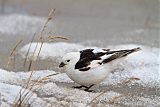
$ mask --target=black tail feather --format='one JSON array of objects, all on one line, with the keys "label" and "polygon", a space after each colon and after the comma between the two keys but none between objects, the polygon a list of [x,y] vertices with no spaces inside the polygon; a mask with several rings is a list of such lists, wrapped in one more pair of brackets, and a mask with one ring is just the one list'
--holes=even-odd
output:
[{"label": "black tail feather", "polygon": [[107,55],[112,54],[114,55],[112,55],[108,58],[103,60],[102,62],[103,64],[106,63],[110,62],[116,59],[124,57],[134,52],[136,52],[142,49],[139,47],[138,48],[130,49],[122,50],[114,51],[110,51],[105,54],[109,54]]}]

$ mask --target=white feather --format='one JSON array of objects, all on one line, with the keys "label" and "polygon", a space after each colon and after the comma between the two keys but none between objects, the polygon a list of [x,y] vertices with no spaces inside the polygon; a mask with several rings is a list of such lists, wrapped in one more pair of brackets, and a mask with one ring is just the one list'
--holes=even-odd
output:
[{"label": "white feather", "polygon": [[[97,84],[101,82],[108,77],[108,76],[113,69],[115,69],[116,65],[123,60],[124,60],[124,57],[116,59],[112,61],[108,62],[104,64],[98,64],[100,63],[105,59],[110,57],[112,55],[110,54],[111,55],[106,55],[100,56],[102,57],[98,60],[95,60],[91,61],[89,65],[85,68],[90,67],[89,70],[84,71],[78,70],[80,69],[75,69],[75,65],[76,65],[80,58],[80,55],[82,55],[78,52],[71,52],[73,53],[69,53],[63,57],[62,62],[65,63],[65,68],[64,66],[66,73],[70,78],[71,79],[77,83],[81,85],[88,86],[93,84]],[[102,50],[94,50],[93,52],[97,53],[98,52],[105,52],[107,51],[100,49]],[[68,63],[67,60],[70,60]]]}]

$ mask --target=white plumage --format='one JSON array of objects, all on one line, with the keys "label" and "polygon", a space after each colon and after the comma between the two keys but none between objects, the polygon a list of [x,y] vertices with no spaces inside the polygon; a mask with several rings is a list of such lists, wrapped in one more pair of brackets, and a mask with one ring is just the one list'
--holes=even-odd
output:
[{"label": "white plumage", "polygon": [[90,88],[94,85],[99,83],[105,79],[106,79],[109,74],[114,68],[115,63],[117,63],[119,62],[129,54],[130,54],[139,50],[141,49],[139,48],[133,48],[135,49],[120,50],[116,51],[112,51],[104,49],[99,51],[97,51],[93,49],[86,49],[79,52],[71,52],[66,54],[62,59],[62,61],[59,67],[63,67],[70,79],[83,86],[79,87],[80,88],[85,87],[86,89],[84,90],[89,91],[89,87]]}]

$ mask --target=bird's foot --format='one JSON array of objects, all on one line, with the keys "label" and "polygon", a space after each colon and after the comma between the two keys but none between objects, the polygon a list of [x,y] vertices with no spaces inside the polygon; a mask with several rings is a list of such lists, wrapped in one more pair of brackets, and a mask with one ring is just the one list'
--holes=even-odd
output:
[{"label": "bird's foot", "polygon": [[84,91],[89,92],[96,92],[94,90],[84,89]]},{"label": "bird's foot", "polygon": [[85,86],[73,86],[73,88],[75,88],[79,89]]},{"label": "bird's foot", "polygon": [[83,90],[89,92],[94,92],[94,90],[88,90],[95,84],[93,84],[88,87],[85,86],[86,89]]},{"label": "bird's foot", "polygon": [[95,84],[93,84],[88,87],[83,85],[79,86],[74,86],[72,87],[78,89],[85,88],[84,91],[90,92],[94,92],[94,90],[88,90]]}]

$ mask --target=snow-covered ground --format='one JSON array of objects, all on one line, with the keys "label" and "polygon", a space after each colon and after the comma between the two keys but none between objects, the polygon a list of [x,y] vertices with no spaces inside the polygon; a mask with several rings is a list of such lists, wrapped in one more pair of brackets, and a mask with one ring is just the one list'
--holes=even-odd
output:
[{"label": "snow-covered ground", "polygon": [[[109,77],[104,81],[100,84],[94,87],[95,92],[86,92],[82,90],[76,89],[72,89],[72,85],[78,85],[68,78],[68,77],[65,73],[61,73],[52,76],[44,82],[42,86],[37,89],[30,90],[33,95],[26,104],[30,104],[33,107],[59,107],[63,106],[84,107],[88,105],[90,106],[96,104],[96,106],[103,106],[114,107],[121,106],[119,107],[129,106],[133,107],[137,106],[150,107],[156,107],[160,106],[160,63],[160,59],[159,57],[160,53],[160,49],[158,48],[149,47],[140,45],[129,44],[127,45],[109,46],[104,48],[119,49],[141,47],[142,50],[133,54],[129,55],[125,60],[117,65],[117,69],[113,70]],[[25,84],[31,72],[16,72],[8,71],[0,68],[0,92],[2,103],[1,101],[2,107],[11,106],[11,105],[21,89]],[[49,58],[53,60],[57,60],[56,64],[61,60],[61,56],[68,52],[73,51],[77,51],[86,48],[90,48],[92,47],[84,46],[79,44],[69,43],[44,43],[40,56],[41,61]],[[38,71],[34,71],[33,74],[32,81],[34,81],[44,77],[48,75],[55,74],[57,73],[57,71],[49,70],[40,70]],[[20,49],[18,53],[23,59],[26,54],[29,47],[29,43]],[[141,79],[125,84],[121,84],[117,86],[115,84],[121,83],[121,82],[133,77]],[[107,92],[101,96],[91,104],[89,104],[93,98],[100,94],[103,90]],[[29,58],[33,56],[34,48],[37,43],[33,43],[31,46],[31,49],[29,53]],[[122,96],[120,98],[116,99],[114,103],[110,103],[113,99],[118,96]],[[94,47],[98,49],[103,47]],[[37,44],[40,46],[40,43]]]},{"label": "snow-covered ground", "polygon": [[[33,74],[32,80],[33,82],[38,79],[61,71],[58,67],[61,57],[68,52],[72,51],[76,51],[93,46],[98,49],[103,47],[104,48],[119,49],[141,47],[142,50],[129,56],[122,62],[117,65],[117,69],[113,70],[108,78],[100,84],[92,88],[96,91],[90,93],[80,90],[71,88],[76,85],[63,71],[56,75],[52,76],[48,79],[44,81],[42,86],[37,89],[29,90],[25,90],[30,92],[32,96],[26,104],[32,107],[84,107],[91,102],[91,100],[105,90],[107,92],[96,100],[89,106],[102,107],[160,107],[160,64],[159,33],[159,20],[158,16],[159,10],[158,0],[123,0],[119,1],[113,0],[101,0],[101,3],[97,0],[88,0],[87,2],[84,0],[75,1],[71,0],[27,0],[22,3],[22,0],[7,0],[7,1],[3,10],[4,14],[0,14],[0,107],[11,107],[16,97],[20,91],[26,84],[26,82],[31,72],[26,72],[26,69],[24,70],[23,64],[31,39],[35,32],[38,34],[43,26],[50,8],[56,8],[56,16],[47,26],[47,28],[44,33],[44,38],[51,35],[64,36],[68,38],[70,42],[77,42],[75,43],[44,43],[40,56],[40,60],[35,67],[37,67]],[[13,69],[12,63],[7,70],[3,69],[6,65],[10,51],[21,38],[23,41],[17,49],[23,46],[18,52],[16,56],[15,67],[17,69]],[[125,84],[117,84],[134,77],[141,79]],[[29,55],[28,59],[32,59],[34,48],[38,43],[33,43]],[[116,96],[121,96],[120,98],[116,99],[114,103],[110,103]],[[37,50],[39,50],[40,44],[39,42]],[[35,59],[38,52],[36,50]],[[127,45],[118,45],[120,44],[125,44]],[[134,43],[132,44],[126,44],[127,43]],[[141,44],[143,45],[136,45]]]}]

